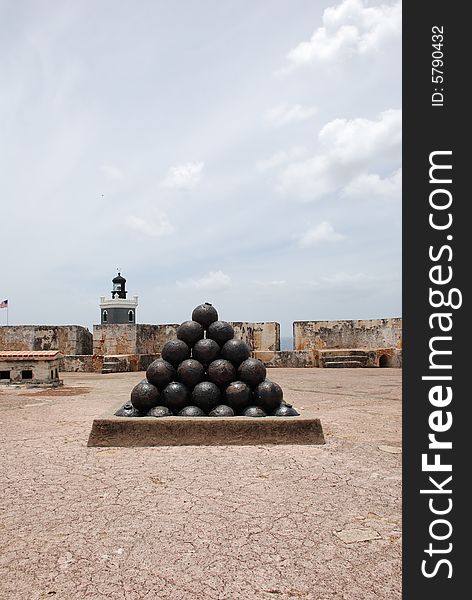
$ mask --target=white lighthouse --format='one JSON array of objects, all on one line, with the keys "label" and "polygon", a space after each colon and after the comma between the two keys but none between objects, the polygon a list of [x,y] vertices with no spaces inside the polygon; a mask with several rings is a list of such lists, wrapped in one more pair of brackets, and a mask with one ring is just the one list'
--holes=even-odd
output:
[{"label": "white lighthouse", "polygon": [[127,299],[126,280],[118,271],[118,275],[112,280],[113,288],[111,292],[111,298],[107,300],[105,296],[100,298],[101,320],[101,325],[114,324],[136,324],[136,310],[138,303],[138,296],[133,296],[131,300]]}]

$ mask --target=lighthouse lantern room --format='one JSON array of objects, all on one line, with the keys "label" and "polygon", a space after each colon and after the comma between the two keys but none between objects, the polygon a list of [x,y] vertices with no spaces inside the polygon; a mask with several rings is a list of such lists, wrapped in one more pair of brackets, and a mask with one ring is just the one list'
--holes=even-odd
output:
[{"label": "lighthouse lantern room", "polygon": [[138,303],[138,296],[133,296],[132,300],[127,299],[126,280],[119,271],[118,274],[112,281],[111,299],[106,299],[104,296],[100,298],[101,320],[101,325],[114,324],[136,324],[136,310]]}]

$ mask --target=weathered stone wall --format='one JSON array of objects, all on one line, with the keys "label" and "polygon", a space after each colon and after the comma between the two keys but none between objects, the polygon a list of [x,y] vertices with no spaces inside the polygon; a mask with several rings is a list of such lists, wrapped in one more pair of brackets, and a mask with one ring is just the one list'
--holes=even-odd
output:
[{"label": "weathered stone wall", "polygon": [[402,350],[397,348],[388,348],[386,349],[380,349],[376,350],[376,357],[375,366],[382,367],[402,368]]},{"label": "weathered stone wall", "polygon": [[60,360],[60,370],[64,372],[100,372],[102,368],[103,357],[96,357],[90,354],[91,355],[65,355]]},{"label": "weathered stone wall", "polygon": [[169,340],[177,338],[176,331],[178,327],[178,324],[168,324],[150,325],[138,324],[137,329],[136,350],[138,354],[143,354],[143,355],[160,353],[165,343]]},{"label": "weathered stone wall", "polygon": [[267,367],[276,368],[298,368],[313,367],[317,366],[315,359],[314,353],[310,351],[256,351],[252,353],[254,357],[262,361]]},{"label": "weathered stone wall", "polygon": [[319,350],[327,348],[353,348],[366,349],[389,348],[402,349],[402,318],[388,318],[386,319],[330,321],[297,321],[293,323],[294,349],[298,351],[307,350]]},{"label": "weathered stone wall", "polygon": [[[103,356],[130,355],[129,364],[139,363],[139,370],[160,353],[165,342],[176,337],[177,324],[108,324],[94,326],[93,335],[83,326],[0,326],[0,350],[60,350],[64,356],[61,360],[61,371],[101,372]],[[367,349],[372,350],[389,349],[389,352],[377,353],[375,366],[401,366],[402,318],[387,319],[342,321],[299,321],[293,323],[294,341],[294,351],[280,352],[280,325],[275,322],[256,323],[244,322],[232,322],[236,336],[244,339],[252,348],[256,356],[269,366],[286,367],[319,366],[319,353],[323,350],[340,348]]]},{"label": "weathered stone wall", "polygon": [[152,361],[159,357],[159,355],[153,354],[134,354],[130,355],[108,355],[107,357],[100,355],[65,356],[60,359],[60,371],[65,372],[90,372],[101,373],[104,366],[106,366],[106,361],[112,360],[115,363],[114,368],[115,372],[145,371]]},{"label": "weathered stone wall", "polygon": [[[179,324],[159,324],[155,325],[145,324],[108,324],[104,325],[94,325],[93,342],[93,354],[98,355],[107,355],[156,354],[160,353],[164,344],[171,339],[176,339],[176,331]],[[234,322],[235,336],[244,339],[254,350],[265,350],[276,351],[280,349],[280,325],[276,323],[256,323]]]},{"label": "weathered stone wall", "polygon": [[57,350],[66,355],[83,355],[92,353],[93,339],[91,332],[85,327],[73,325],[60,326],[21,325],[23,326],[0,326],[0,351],[14,350],[23,351],[50,350]]},{"label": "weathered stone wall", "polygon": [[137,325],[131,324],[108,324],[104,325],[93,325],[93,355],[117,355],[136,354]]},{"label": "weathered stone wall", "polygon": [[134,355],[139,354],[148,355],[160,353],[162,348],[166,341],[176,338],[176,334],[177,324],[152,325],[140,324],[108,324],[104,325],[94,325],[93,342],[93,351],[94,355]]},{"label": "weathered stone wall", "polygon": [[240,338],[247,342],[254,351],[280,351],[280,324],[275,322],[263,322],[259,323],[241,322],[232,322],[235,332],[235,337]]},{"label": "weathered stone wall", "polygon": [[[109,355],[104,357],[102,373],[109,372],[128,372],[145,371],[152,362],[161,355],[145,354],[134,354],[132,355]],[[112,366],[111,370],[106,371],[111,365]]]}]

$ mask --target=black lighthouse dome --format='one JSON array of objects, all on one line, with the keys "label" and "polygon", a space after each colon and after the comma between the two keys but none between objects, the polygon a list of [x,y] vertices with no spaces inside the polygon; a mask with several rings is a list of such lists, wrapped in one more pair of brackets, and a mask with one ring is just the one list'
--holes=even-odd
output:
[{"label": "black lighthouse dome", "polygon": [[125,288],[126,282],[126,278],[122,277],[119,271],[117,276],[113,278],[112,282],[113,286],[112,292],[112,298],[119,298],[126,299],[127,292]]},{"label": "black lighthouse dome", "polygon": [[117,275],[112,280],[112,285],[111,298],[107,299],[104,295],[100,298],[101,320],[101,325],[136,325],[136,310],[138,303],[138,296],[134,296],[130,299],[127,299],[126,280],[119,271]]}]

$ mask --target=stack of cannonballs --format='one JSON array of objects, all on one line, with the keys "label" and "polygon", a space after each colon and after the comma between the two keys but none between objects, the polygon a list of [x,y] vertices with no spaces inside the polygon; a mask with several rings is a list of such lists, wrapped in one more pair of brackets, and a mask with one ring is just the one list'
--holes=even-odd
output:
[{"label": "stack of cannonballs", "polygon": [[266,378],[266,369],[262,361],[250,357],[251,349],[243,340],[234,338],[234,330],[230,323],[219,320],[217,311],[209,302],[196,307],[192,313],[192,320],[182,323],[177,330],[177,339],[169,341],[162,347],[161,357],[150,364],[146,372],[146,378],[135,386],[131,393],[131,400],[116,412],[116,416],[148,416],[161,417],[170,416],[195,417],[199,416],[226,417],[237,415],[252,417],[277,416],[295,416],[299,414],[292,406],[284,402],[282,389],[278,384]]}]

